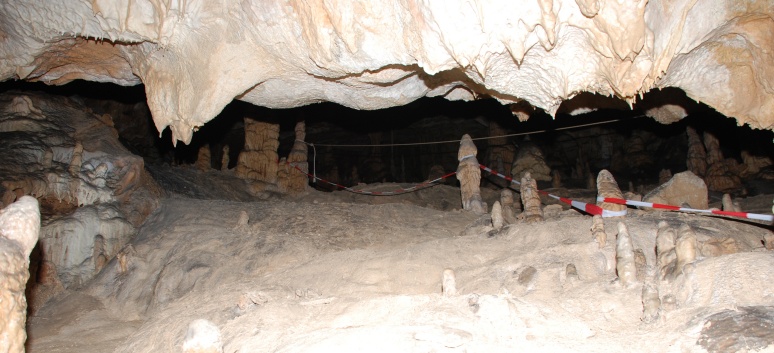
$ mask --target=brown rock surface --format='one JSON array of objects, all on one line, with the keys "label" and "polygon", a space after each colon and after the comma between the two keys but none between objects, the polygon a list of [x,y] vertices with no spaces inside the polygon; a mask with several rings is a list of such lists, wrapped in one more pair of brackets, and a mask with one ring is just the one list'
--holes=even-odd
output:
[{"label": "brown rock surface", "polygon": [[689,171],[684,172],[675,174],[667,183],[663,184],[647,194],[643,198],[644,202],[658,203],[682,207],[682,205],[689,205],[689,207],[699,209],[708,209],[708,194],[707,187],[702,179]]}]

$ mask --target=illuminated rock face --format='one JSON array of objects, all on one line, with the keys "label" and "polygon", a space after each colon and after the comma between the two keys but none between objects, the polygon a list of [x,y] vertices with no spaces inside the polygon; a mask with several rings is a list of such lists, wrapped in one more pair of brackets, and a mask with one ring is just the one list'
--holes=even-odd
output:
[{"label": "illuminated rock face", "polygon": [[405,104],[423,96],[442,96],[454,100],[490,95],[507,104],[524,100],[553,114],[563,100],[585,91],[618,96],[632,103],[641,92],[669,86],[680,87],[691,97],[756,128],[773,129],[774,88],[774,3],[768,0],[651,1],[593,0],[485,1],[459,0],[431,2],[414,0],[372,1],[208,1],[111,0],[79,1],[22,0],[0,3],[0,80],[19,79],[61,84],[77,79],[132,85],[144,83],[151,111],[158,130],[170,127],[175,138],[188,143],[194,130],[216,116],[233,98],[272,108],[288,108],[327,100],[360,109],[374,109]]}]

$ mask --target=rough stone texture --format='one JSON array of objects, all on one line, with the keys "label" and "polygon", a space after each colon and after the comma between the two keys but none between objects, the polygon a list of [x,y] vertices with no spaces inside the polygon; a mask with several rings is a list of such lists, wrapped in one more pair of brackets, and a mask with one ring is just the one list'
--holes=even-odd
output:
[{"label": "rough stone texture", "polygon": [[503,220],[505,224],[511,224],[516,223],[516,215],[517,211],[521,211],[521,205],[519,202],[515,202],[514,198],[513,193],[510,189],[505,188],[501,190],[500,197],[500,203],[502,210]]},{"label": "rough stone texture", "polygon": [[595,215],[592,217],[592,221],[591,232],[593,237],[597,243],[600,250],[606,246],[607,235],[604,229],[604,223],[603,219],[601,215]]},{"label": "rough stone texture", "polygon": [[307,161],[308,155],[308,148],[305,142],[305,122],[298,122],[295,127],[295,141],[287,159],[285,164],[281,165],[278,174],[278,189],[289,194],[298,194],[306,191],[309,179],[306,174],[309,170],[309,166]]},{"label": "rough stone texture", "polygon": [[525,172],[521,179],[521,198],[524,210],[522,215],[525,222],[539,222],[544,220],[542,206],[535,179],[532,179],[530,172]]},{"label": "rough stone texture", "polygon": [[477,159],[476,158],[477,149],[470,136],[465,133],[460,142],[460,147],[458,153],[459,164],[456,176],[460,183],[460,189],[463,209],[471,211],[477,214],[485,214],[487,211],[487,207],[481,197],[480,188],[481,170]]},{"label": "rough stone texture", "polygon": [[712,133],[704,132],[704,143],[707,153],[707,170],[704,176],[705,181],[709,190],[724,192],[728,192],[738,190],[742,185],[741,180],[738,175],[731,172],[720,148],[720,142]]},{"label": "rough stone texture", "polygon": [[14,353],[25,351],[24,345],[26,340],[25,324],[27,313],[27,304],[25,296],[25,288],[29,275],[29,256],[38,239],[40,227],[40,216],[37,199],[29,196],[23,196],[19,200],[0,211],[0,351]]},{"label": "rough stone texture", "polygon": [[630,235],[626,226],[623,222],[619,222],[617,226],[618,228],[618,234],[616,240],[616,270],[618,278],[623,287],[628,287],[637,282],[637,270],[635,262],[635,258]]},{"label": "rough stone texture", "polygon": [[279,145],[279,125],[258,121],[251,118],[244,118],[245,134],[245,141],[244,148],[239,155],[235,172],[237,176],[247,179],[261,181],[273,184],[277,182],[278,160],[277,150]]},{"label": "rough stone texture", "polygon": [[643,202],[648,202],[665,204],[677,206],[688,205],[693,208],[700,209],[708,209],[708,194],[707,187],[703,180],[691,172],[687,171],[675,174],[667,183],[663,184],[647,194],[643,198]]},{"label": "rough stone texture", "polygon": [[199,148],[197,159],[195,163],[197,169],[202,171],[206,171],[212,168],[211,165],[211,154],[209,145],[204,145]]},{"label": "rough stone texture", "polygon": [[[596,182],[597,192],[599,197],[614,198],[623,199],[623,195],[617,183],[612,175],[609,171],[603,169],[598,174]],[[626,205],[617,204],[605,202],[597,202],[597,205],[606,210],[618,212],[618,211],[622,211],[627,209]]]},{"label": "rough stone texture", "polygon": [[553,179],[550,168],[547,164],[541,150],[535,145],[531,143],[525,143],[521,145],[518,151],[511,170],[511,175],[519,179],[525,172],[530,172],[534,180],[549,181]]},{"label": "rough stone texture", "polygon": [[675,242],[676,234],[673,228],[671,228],[667,222],[661,221],[658,225],[658,229],[656,239],[656,245],[657,265],[660,279],[665,279],[673,273],[676,265],[677,257],[675,251]]},{"label": "rough stone texture", "polygon": [[688,140],[688,148],[686,164],[687,165],[687,169],[697,176],[702,177],[707,173],[707,156],[705,148],[700,137],[694,128],[689,126],[686,129]]},{"label": "rough stone texture", "polygon": [[228,145],[224,146],[223,147],[222,152],[221,167],[221,171],[227,171],[229,168],[230,159],[229,155],[229,151],[230,149]]},{"label": "rough stone texture", "polygon": [[57,273],[65,286],[79,283],[92,277],[106,260],[111,259],[136,231],[148,215],[157,207],[161,191],[145,170],[143,159],[128,152],[121,144],[109,116],[90,113],[88,109],[70,99],[31,94],[21,96],[10,93],[0,96],[0,163],[5,167],[0,170],[0,190],[6,203],[22,195],[35,195],[41,201],[41,208],[46,215],[40,235],[41,260],[55,267],[51,273]]},{"label": "rough stone texture", "polygon": [[724,310],[708,317],[701,331],[701,335],[697,341],[697,345],[701,346],[709,353],[741,352],[748,351],[758,351],[774,345],[774,309],[770,306],[750,306]]},{"label": "rough stone texture", "polygon": [[175,138],[188,143],[194,130],[213,118],[234,98],[272,108],[288,108],[327,100],[360,109],[375,109],[404,104],[423,96],[443,96],[449,99],[472,99],[484,93],[506,103],[525,102],[554,114],[563,100],[583,91],[619,96],[632,103],[638,94],[654,88],[681,87],[689,97],[706,103],[726,115],[757,128],[771,128],[774,96],[772,92],[774,44],[774,5],[769,1],[712,0],[697,6],[693,2],[647,1],[579,1],[565,0],[528,2],[458,0],[434,3],[416,1],[356,2],[345,1],[289,3],[251,0],[244,2],[119,2],[102,0],[87,2],[24,0],[3,3],[0,13],[2,29],[0,81],[14,78],[58,84],[80,79],[129,85],[144,84],[153,118],[159,131],[169,126]]}]

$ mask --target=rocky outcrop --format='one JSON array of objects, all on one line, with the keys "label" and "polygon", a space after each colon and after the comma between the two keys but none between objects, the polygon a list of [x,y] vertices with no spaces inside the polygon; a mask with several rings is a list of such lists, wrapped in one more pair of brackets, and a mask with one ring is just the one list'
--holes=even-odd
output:
[{"label": "rocky outcrop", "polygon": [[279,146],[279,125],[265,122],[257,121],[251,118],[244,118],[245,130],[245,140],[244,149],[240,152],[237,163],[235,172],[237,176],[249,180],[254,180],[274,184],[277,182],[278,163],[278,155],[277,150]]},{"label": "rocky outcrop", "polygon": [[547,164],[544,156],[539,147],[530,142],[525,142],[519,149],[512,166],[511,173],[514,177],[519,178],[526,172],[530,172],[533,179],[543,181],[550,181],[553,179],[550,168]]},{"label": "rocky outcrop", "polygon": [[25,325],[27,314],[27,302],[25,296],[25,288],[29,275],[29,256],[38,241],[40,226],[40,214],[37,200],[29,196],[23,196],[16,202],[0,210],[0,351],[14,353],[25,351],[26,332]]},{"label": "rocky outcrop", "polygon": [[[617,96],[633,103],[638,95],[654,88],[679,87],[690,97],[755,128],[773,128],[770,112],[774,109],[772,43],[774,5],[763,0],[741,4],[732,0],[711,0],[698,6],[691,2],[676,3],[663,0],[519,2],[459,0],[435,3],[415,1],[285,3],[255,0],[227,3],[198,0],[153,6],[143,2],[116,2],[103,0],[84,2],[23,0],[4,3],[0,8],[2,30],[0,80],[21,79],[58,84],[80,79],[129,85],[144,84],[153,118],[159,132],[170,126],[174,138],[189,143],[194,131],[215,116],[234,98],[270,108],[286,108],[330,100],[356,109],[375,109],[405,104],[423,96],[441,96],[453,100],[472,100],[484,94],[505,103],[525,102],[554,114],[562,101],[584,91]],[[683,113],[670,113],[670,121]]]},{"label": "rocky outcrop", "polygon": [[689,171],[684,172],[675,174],[669,181],[661,185],[643,197],[643,201],[678,206],[688,205],[688,207],[699,209],[708,209],[708,195],[707,186],[702,179]]},{"label": "rocky outcrop", "polygon": [[40,234],[41,261],[51,269],[45,273],[56,273],[59,279],[66,286],[81,283],[90,278],[127,243],[145,219],[157,206],[161,191],[145,170],[143,159],[132,154],[121,145],[109,115],[95,115],[81,105],[69,99],[34,95],[0,95],[0,164],[4,166],[0,171],[0,191],[6,204],[23,195],[33,195],[39,199],[45,217]]}]

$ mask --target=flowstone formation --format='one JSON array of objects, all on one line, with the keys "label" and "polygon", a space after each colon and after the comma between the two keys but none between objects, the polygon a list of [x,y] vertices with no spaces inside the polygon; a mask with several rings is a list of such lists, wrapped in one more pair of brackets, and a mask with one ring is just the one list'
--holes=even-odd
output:
[{"label": "flowstone formation", "polygon": [[239,155],[236,168],[236,175],[242,178],[249,180],[260,181],[273,184],[277,183],[278,159],[277,149],[279,145],[279,125],[255,120],[251,118],[244,118],[245,140],[244,148]]},{"label": "flowstone formation", "polygon": [[28,196],[22,196],[19,200],[0,211],[0,351],[14,353],[25,351],[24,345],[26,338],[25,324],[27,315],[27,302],[25,296],[25,288],[29,275],[29,256],[38,241],[40,226],[40,215],[38,202],[35,198]]},{"label": "flowstone formation", "polygon": [[33,195],[39,199],[44,217],[40,235],[40,258],[32,266],[43,276],[49,275],[55,278],[36,278],[38,282],[61,282],[66,287],[79,284],[89,279],[126,244],[146,218],[157,206],[161,192],[145,170],[143,159],[132,154],[121,145],[109,115],[95,115],[85,107],[68,98],[53,98],[41,95],[16,95],[8,93],[0,96],[0,163],[5,167],[0,170],[0,191],[6,204],[24,195]]},{"label": "flowstone formation", "polygon": [[309,170],[307,159],[308,157],[308,147],[304,141],[306,135],[304,121],[297,123],[295,127],[295,141],[287,159],[283,159],[280,163],[278,174],[278,186],[279,190],[290,194],[298,194],[303,192],[307,189],[308,183],[308,178],[306,174]]},{"label": "flowstone formation", "polygon": [[154,6],[144,2],[91,1],[87,2],[21,0],[1,5],[0,80],[17,79],[62,84],[78,79],[133,85],[143,83],[157,130],[171,129],[173,138],[188,143],[194,131],[218,114],[233,98],[271,108],[289,108],[328,100],[358,109],[376,109],[405,104],[424,96],[440,96],[452,100],[471,100],[486,94],[506,104],[528,104],[554,114],[562,101],[584,91],[616,96],[633,103],[638,95],[655,88],[679,87],[690,97],[755,128],[774,128],[771,112],[774,108],[773,78],[774,4],[769,1],[710,0],[698,6],[694,2],[646,1],[578,1],[530,2],[457,0],[434,3],[414,1],[284,3],[253,0],[229,3],[198,0]]}]

